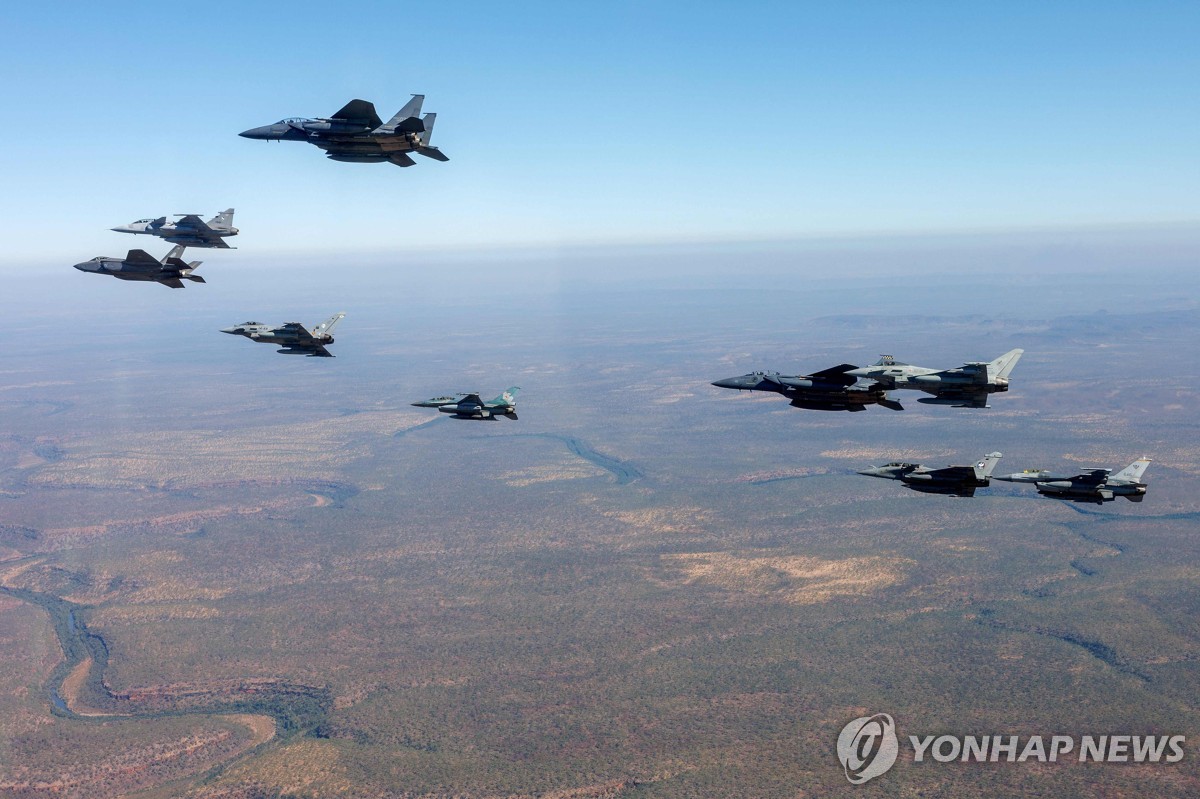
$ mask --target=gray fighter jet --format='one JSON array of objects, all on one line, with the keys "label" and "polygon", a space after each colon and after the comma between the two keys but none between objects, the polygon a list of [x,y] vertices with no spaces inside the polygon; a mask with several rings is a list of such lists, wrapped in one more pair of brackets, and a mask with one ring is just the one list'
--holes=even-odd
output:
[{"label": "gray fighter jet", "polygon": [[1072,476],[1057,476],[1045,470],[1026,470],[1020,473],[1003,476],[995,476],[997,480],[1020,483],[1033,483],[1039,494],[1047,497],[1078,502],[1090,502],[1101,504],[1122,495],[1131,502],[1142,502],[1148,486],[1141,479],[1151,460],[1143,456],[1116,474],[1111,474],[1112,469],[1102,468],[1090,469]]},{"label": "gray fighter jet", "polygon": [[998,452],[991,452],[973,466],[950,466],[942,468],[934,468],[911,463],[893,462],[880,467],[874,467],[857,472],[862,475],[899,480],[912,490],[928,493],[936,493],[967,497],[973,497],[977,487],[988,487],[990,476],[1002,454]]},{"label": "gray fighter jet", "polygon": [[518,418],[516,413],[515,398],[521,387],[514,386],[507,389],[499,396],[487,402],[482,401],[478,393],[462,393],[451,396],[436,397],[431,399],[412,403],[415,407],[436,407],[440,412],[452,414],[453,418],[468,419],[491,420],[501,416],[514,420]]},{"label": "gray fighter jet", "polygon": [[126,233],[154,235],[184,246],[211,248],[230,248],[223,238],[238,235],[238,229],[232,226],[234,208],[229,208],[214,217],[206,223],[196,214],[177,215],[173,221],[168,221],[167,217],[141,219],[126,225],[115,227],[110,230]]},{"label": "gray fighter jet", "polygon": [[204,278],[192,273],[201,265],[201,261],[185,262],[181,259],[185,249],[184,245],[177,245],[160,261],[141,249],[130,250],[125,258],[99,256],[85,262],[75,264],[74,268],[86,272],[110,275],[122,280],[137,281],[152,281],[174,288],[185,288],[182,279],[205,284]]},{"label": "gray fighter jet", "polygon": [[989,394],[1008,391],[1009,375],[1025,350],[1014,349],[990,362],[969,362],[957,369],[939,370],[911,365],[895,360],[891,355],[885,355],[873,365],[852,370],[848,374],[876,381],[887,389],[906,389],[923,391],[934,396],[918,399],[920,403],[950,405],[956,407],[986,408]]},{"label": "gray fighter jet", "polygon": [[420,116],[424,95],[414,95],[412,99],[386,123],[382,122],[372,103],[358,99],[353,100],[329,118],[287,118],[273,124],[247,130],[238,135],[251,139],[305,141],[326,151],[327,157],[336,161],[373,163],[389,162],[402,167],[412,166],[416,163],[408,154],[414,152],[439,161],[450,160],[439,149],[429,144],[436,117],[433,112]]},{"label": "gray fighter jet", "polygon": [[887,396],[883,387],[868,381],[860,385],[854,374],[855,366],[851,364],[842,364],[810,375],[783,375],[777,372],[754,372],[743,376],[714,381],[712,385],[723,388],[754,391],[767,391],[780,394],[789,399],[793,407],[816,410],[842,410],[854,412],[865,410],[868,405],[877,404],[893,410],[904,410],[901,405]]},{"label": "gray fighter jet", "polygon": [[299,322],[290,322],[278,327],[273,327],[257,322],[247,322],[220,330],[225,333],[244,336],[256,342],[283,345],[277,352],[281,354],[293,354],[314,357],[334,357],[325,347],[335,342],[331,332],[345,315],[342,311],[310,330]]}]

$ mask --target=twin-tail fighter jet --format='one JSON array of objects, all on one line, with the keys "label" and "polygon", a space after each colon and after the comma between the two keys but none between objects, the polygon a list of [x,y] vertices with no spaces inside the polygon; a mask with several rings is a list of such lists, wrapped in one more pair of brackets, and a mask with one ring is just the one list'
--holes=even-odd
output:
[{"label": "twin-tail fighter jet", "polygon": [[429,144],[436,117],[436,113],[420,114],[424,95],[413,95],[412,99],[386,123],[381,120],[372,103],[359,99],[352,100],[330,118],[287,118],[276,123],[244,131],[239,136],[254,139],[288,141],[305,141],[326,151],[327,157],[335,161],[372,163],[389,162],[401,167],[413,166],[416,162],[408,155],[413,152],[438,161],[450,160],[439,149]]},{"label": "twin-tail fighter jet", "polygon": [[976,488],[987,487],[993,470],[1002,456],[1001,452],[991,452],[972,466],[950,466],[942,468],[934,468],[912,463],[894,462],[878,467],[874,467],[857,472],[862,475],[898,480],[913,490],[926,493],[936,493],[964,497],[973,497]]},{"label": "twin-tail fighter jet", "polygon": [[436,407],[440,412],[452,414],[454,418],[484,420],[493,420],[500,416],[517,421],[515,398],[521,387],[514,386],[507,389],[499,396],[489,401],[482,401],[478,393],[462,393],[451,396],[436,397],[431,399],[412,403],[415,407]]},{"label": "twin-tail fighter jet", "polygon": [[160,261],[141,249],[130,250],[125,258],[100,256],[73,266],[80,271],[109,275],[122,280],[156,282],[172,288],[185,288],[182,279],[200,283],[206,283],[203,277],[193,274],[194,270],[201,265],[200,261],[185,262],[181,259],[185,249],[184,245],[177,245]]},{"label": "twin-tail fighter jet", "polygon": [[724,379],[713,382],[713,386],[730,389],[779,393],[789,400],[792,407],[816,410],[841,410],[855,412],[865,410],[868,405],[877,404],[893,410],[903,410],[901,405],[887,396],[883,387],[877,384],[856,385],[858,379],[852,374],[856,367],[851,364],[843,364],[809,375],[783,375],[777,372],[754,372],[743,376]]},{"label": "twin-tail fighter jet", "polygon": [[1072,476],[1056,476],[1046,470],[1027,470],[1020,473],[1003,476],[995,476],[997,480],[1019,483],[1033,483],[1039,494],[1051,498],[1079,502],[1089,502],[1101,504],[1121,496],[1132,502],[1142,502],[1148,487],[1141,479],[1151,460],[1144,457],[1138,459],[1122,470],[1113,475],[1111,469],[1103,468],[1091,469]]},{"label": "twin-tail fighter jet", "polygon": [[282,345],[277,352],[281,354],[304,355],[312,357],[335,357],[325,348],[334,342],[332,331],[345,315],[341,311],[315,327],[311,331],[299,322],[289,322],[276,328],[257,322],[247,322],[220,330],[225,333],[243,336],[257,342]]},{"label": "twin-tail fighter jet", "polygon": [[990,362],[969,362],[958,368],[941,370],[915,366],[898,361],[886,354],[875,365],[849,370],[848,375],[870,379],[889,390],[900,389],[918,390],[934,396],[918,399],[922,404],[939,404],[957,407],[986,408],[989,394],[1008,391],[1009,375],[1025,350],[1014,349]]},{"label": "twin-tail fighter jet", "polygon": [[126,225],[110,228],[114,231],[135,234],[147,234],[157,236],[178,245],[208,248],[230,248],[224,238],[238,235],[238,229],[232,225],[234,209],[229,208],[205,222],[196,214],[177,215],[174,220],[170,221],[165,217],[139,219]]}]

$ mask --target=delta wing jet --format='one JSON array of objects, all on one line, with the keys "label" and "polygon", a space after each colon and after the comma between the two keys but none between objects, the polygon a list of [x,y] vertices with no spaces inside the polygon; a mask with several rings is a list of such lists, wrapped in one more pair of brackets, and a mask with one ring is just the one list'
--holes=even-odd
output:
[{"label": "delta wing jet", "polygon": [[335,161],[372,163],[389,162],[402,167],[414,166],[416,162],[408,155],[413,152],[438,161],[450,160],[439,149],[429,144],[436,117],[435,113],[421,114],[424,95],[413,95],[412,99],[386,123],[381,120],[372,103],[359,99],[352,100],[330,118],[287,118],[273,124],[251,129],[240,133],[241,137],[273,141],[305,141],[326,151],[327,157]]},{"label": "delta wing jet", "polygon": [[739,390],[775,392],[790,400],[791,407],[816,410],[841,410],[855,412],[865,410],[868,405],[877,404],[892,410],[904,410],[901,405],[887,396],[884,387],[869,380],[860,385],[854,375],[855,365],[842,364],[810,375],[783,375],[777,372],[753,372],[747,375],[719,380],[711,384],[717,387]]},{"label": "delta wing jet", "polygon": [[126,233],[155,235],[179,245],[208,248],[230,248],[223,238],[238,235],[238,229],[232,225],[234,208],[229,208],[205,222],[196,214],[177,215],[173,222],[164,217],[140,219],[127,225],[115,227],[110,230]]},{"label": "delta wing jet", "polygon": [[335,342],[331,332],[346,314],[341,311],[315,327],[310,331],[302,323],[290,322],[278,327],[273,327],[257,322],[247,322],[220,330],[225,333],[244,336],[253,341],[283,346],[277,352],[281,354],[293,354],[314,357],[334,357],[325,347]]},{"label": "delta wing jet", "polygon": [[100,256],[73,266],[80,271],[109,275],[122,280],[135,281],[152,281],[174,288],[185,288],[182,279],[205,284],[204,278],[192,273],[201,265],[201,261],[185,262],[181,259],[185,249],[184,245],[177,245],[160,261],[141,249],[130,250],[125,258]]},{"label": "delta wing jet", "polygon": [[993,451],[972,466],[950,466],[942,468],[934,468],[912,463],[896,462],[859,471],[858,474],[902,481],[910,489],[926,493],[937,493],[965,497],[973,497],[977,487],[988,487],[990,476],[1002,454]]},{"label": "delta wing jet", "polygon": [[1021,349],[1014,349],[990,362],[969,362],[956,369],[940,370],[910,365],[897,360],[888,354],[871,366],[854,369],[846,374],[874,380],[887,389],[902,389],[917,390],[933,395],[917,400],[924,404],[939,404],[957,407],[986,408],[989,394],[1007,391],[1009,386],[1009,375],[1025,351]]},{"label": "delta wing jet", "polygon": [[1020,473],[1003,476],[995,476],[997,480],[1019,483],[1033,483],[1039,494],[1047,497],[1078,502],[1090,502],[1101,504],[1122,495],[1131,502],[1142,502],[1148,486],[1141,479],[1151,460],[1144,457],[1138,459],[1122,470],[1113,475],[1111,469],[1103,468],[1091,469],[1072,476],[1056,476],[1045,470],[1027,470]]},{"label": "delta wing jet", "polygon": [[482,401],[478,393],[462,393],[452,396],[436,397],[428,400],[411,403],[417,407],[436,407],[440,412],[452,414],[454,418],[492,420],[501,416],[514,420],[518,418],[516,413],[515,398],[521,387],[514,386],[507,389],[499,396],[487,402]]}]

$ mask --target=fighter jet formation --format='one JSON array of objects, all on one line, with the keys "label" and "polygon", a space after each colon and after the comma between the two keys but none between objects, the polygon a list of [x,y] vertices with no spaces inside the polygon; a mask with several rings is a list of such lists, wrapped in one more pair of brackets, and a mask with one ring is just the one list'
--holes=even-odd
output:
[{"label": "fighter jet formation", "polygon": [[515,398],[521,387],[515,386],[507,389],[500,395],[494,399],[486,402],[482,400],[479,393],[461,393],[450,396],[437,397],[422,401],[411,403],[414,407],[433,407],[444,413],[452,414],[453,418],[483,420],[494,420],[499,417],[517,420]]},{"label": "fighter jet formation", "polygon": [[417,94],[386,123],[382,121],[371,102],[355,98],[328,118],[286,118],[275,123],[247,130],[238,135],[246,138],[273,141],[304,141],[323,149],[329,159],[337,161],[370,163],[389,162],[401,167],[410,167],[416,163],[408,153],[415,153],[439,161],[449,161],[448,157],[429,143],[436,118],[436,113],[421,114],[424,95]]},{"label": "fighter jet formation", "polygon": [[205,248],[231,248],[223,239],[238,235],[238,229],[232,225],[234,208],[229,208],[215,216],[206,223],[196,214],[177,215],[173,222],[164,217],[139,219],[126,225],[110,228],[116,232],[154,235],[178,245]]},{"label": "fighter jet formation", "polygon": [[873,467],[857,472],[862,475],[901,481],[907,488],[924,493],[936,493],[964,497],[973,497],[977,488],[987,487],[993,470],[1002,456],[1001,452],[993,452],[986,455],[972,466],[951,466],[936,468],[905,462],[892,462],[880,467]]},{"label": "fighter jet formation", "polygon": [[1147,490],[1143,475],[1150,462],[1149,458],[1140,458],[1115,474],[1108,468],[1088,469],[1076,475],[1055,475],[1049,471],[1032,469],[1009,475],[994,475],[993,471],[1002,454],[994,451],[972,466],[952,466],[936,469],[906,462],[894,462],[858,471],[860,475],[899,480],[911,489],[928,493],[940,493],[967,497],[974,496],[975,489],[987,487],[991,479],[1016,483],[1032,483],[1040,495],[1054,499],[1101,504],[1123,497],[1132,502],[1142,502]]},{"label": "fighter jet formation", "polygon": [[122,280],[133,281],[156,282],[171,288],[185,288],[182,279],[205,284],[204,278],[192,273],[201,265],[201,261],[185,262],[181,259],[185,249],[183,245],[177,245],[160,261],[141,249],[130,250],[124,258],[104,256],[98,256],[82,263],[75,264],[73,267],[81,271],[112,276]]},{"label": "fighter jet formation", "polygon": [[302,355],[313,357],[334,357],[326,347],[335,342],[331,332],[345,316],[345,312],[339,312],[310,330],[298,322],[289,322],[275,328],[259,322],[248,322],[221,329],[223,333],[243,336],[257,342],[280,345],[279,354]]},{"label": "fighter jet formation", "polygon": [[[918,403],[975,409],[988,408],[991,396],[1009,390],[1010,376],[1025,350],[1013,349],[991,361],[970,361],[957,368],[939,369],[910,365],[887,355],[866,368],[844,363],[805,375],[762,370],[712,382],[713,386],[741,391],[778,393],[793,407],[808,410],[860,412],[875,404],[894,411],[905,410],[892,392],[917,391],[926,395]],[[289,118],[239,133],[241,137],[270,141],[303,141],[322,149],[330,160],[414,166],[413,153],[444,162],[450,159],[430,142],[437,114],[421,112],[425,95],[416,94],[385,123],[371,102],[353,99],[328,118]],[[194,273],[200,261],[184,262],[184,247],[231,249],[226,240],[240,233],[233,223],[234,208],[229,208],[205,222],[198,213],[140,219],[111,229],[116,232],[155,236],[175,245],[161,261],[140,249],[130,250],[124,258],[100,256],[75,265],[76,269],[130,281],[157,282],[172,288],[184,288],[183,280],[204,283],[204,278]],[[1142,478],[1150,459],[1142,458],[1113,475],[1110,469],[1093,469],[1069,477],[1035,469],[994,479],[1018,483],[1032,483],[1042,496],[1080,502],[1107,502],[1121,496],[1140,503],[1147,492]],[[913,491],[969,497],[988,485],[1001,454],[993,451],[971,466],[932,467],[899,461],[857,472],[862,475],[897,480]],[[252,321],[221,329],[225,333],[279,346],[278,353],[332,358],[333,331],[345,314],[339,313],[310,329],[295,321],[275,327]],[[413,402],[412,406],[434,408],[455,418],[476,420],[517,419],[515,399],[520,387],[512,387],[487,402],[477,392],[462,393]]]},{"label": "fighter jet formation", "polygon": [[995,479],[1015,483],[1032,483],[1040,495],[1050,498],[1079,502],[1089,502],[1099,504],[1115,500],[1119,495],[1132,502],[1142,502],[1148,488],[1142,478],[1150,462],[1149,458],[1141,457],[1114,475],[1109,468],[1095,468],[1070,476],[1056,476],[1044,470],[1026,470],[1020,473],[996,477]]}]

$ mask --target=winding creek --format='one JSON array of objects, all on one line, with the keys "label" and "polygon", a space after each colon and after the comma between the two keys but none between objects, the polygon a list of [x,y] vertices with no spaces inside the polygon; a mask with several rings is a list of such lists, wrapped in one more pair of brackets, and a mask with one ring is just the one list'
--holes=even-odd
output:
[{"label": "winding creek", "polygon": [[[280,683],[216,691],[198,704],[185,707],[170,707],[169,697],[164,708],[139,707],[139,702],[112,692],[104,682],[104,672],[108,665],[109,651],[103,637],[88,630],[85,617],[90,606],[74,603],[52,594],[0,585],[0,592],[42,608],[48,611],[65,658],[52,671],[45,685],[53,714],[77,720],[90,721],[118,718],[135,720],[187,715],[227,716],[236,714],[271,721],[275,733],[262,737],[251,749],[273,738],[284,739],[307,733],[319,726],[332,706],[332,697],[326,688]],[[82,680],[75,672],[84,662],[89,664]],[[251,723],[252,734],[258,735],[258,729]],[[75,684],[66,688],[69,679]]]},{"label": "winding creek", "polygon": [[617,485],[626,485],[645,477],[644,473],[633,464],[599,452],[584,440],[566,435],[550,433],[516,433],[511,437],[540,438],[554,440],[564,444],[571,453],[613,474]]}]

